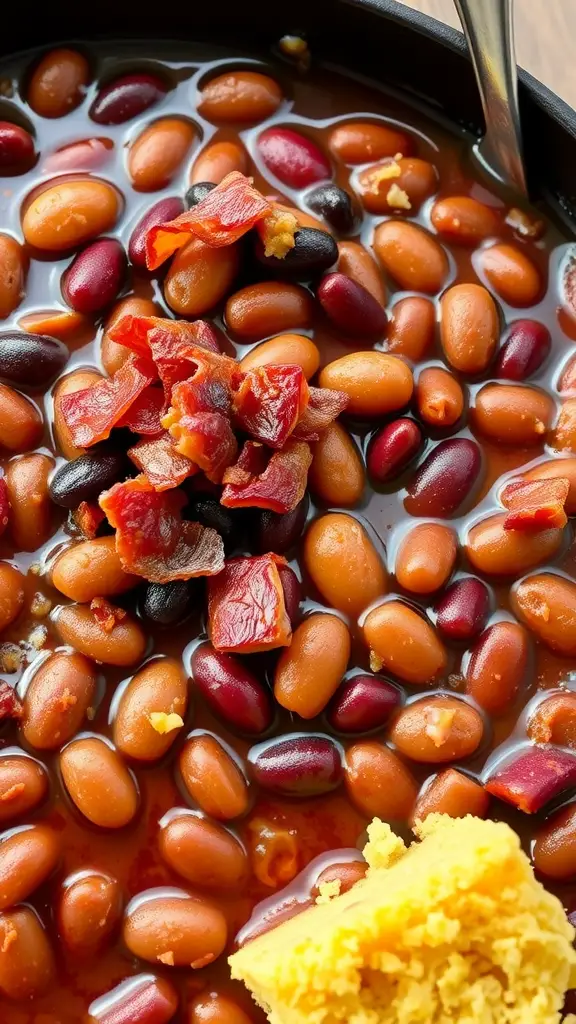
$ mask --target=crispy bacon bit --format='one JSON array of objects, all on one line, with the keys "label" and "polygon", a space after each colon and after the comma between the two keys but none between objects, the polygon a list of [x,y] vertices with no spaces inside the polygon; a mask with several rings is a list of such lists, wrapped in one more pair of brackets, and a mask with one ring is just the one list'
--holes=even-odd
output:
[{"label": "crispy bacon bit", "polygon": [[257,507],[281,513],[289,512],[296,507],[303,497],[306,489],[308,471],[312,460],[312,455],[308,443],[291,441],[280,451],[274,452],[268,460],[269,452],[262,445],[255,442],[246,441],[236,464],[227,469],[223,476],[224,488],[221,498],[221,504],[227,507]]},{"label": "crispy bacon bit", "polygon": [[223,571],[208,581],[208,630],[212,644],[219,651],[236,651],[244,654],[253,653],[289,645],[291,638],[291,624],[287,613],[279,567],[287,564],[285,559],[275,554],[265,554],[260,556],[235,558],[227,561]]},{"label": "crispy bacon bit", "polygon": [[349,396],[343,392],[329,389],[310,387],[308,405],[293,432],[292,439],[297,440],[311,442],[318,440],[323,432],[347,407],[349,403]]},{"label": "crispy bacon bit", "polygon": [[10,718],[18,720],[22,718],[23,714],[23,707],[17,696],[14,688],[6,680],[0,680],[0,721],[7,718]]},{"label": "crispy bacon bit", "polygon": [[149,230],[146,240],[146,262],[149,270],[154,270],[178,249],[187,243],[192,236],[196,236],[213,248],[232,244],[248,231],[271,210],[271,204],[252,184],[252,180],[236,170],[226,176],[202,201],[173,220],[153,227]]},{"label": "crispy bacon bit", "polygon": [[234,395],[233,406],[235,418],[240,429],[257,440],[274,448],[282,448],[307,407],[309,395],[309,388],[301,367],[289,365],[271,365],[254,368],[245,373]]},{"label": "crispy bacon bit", "polygon": [[257,225],[257,230],[264,246],[264,257],[275,257],[282,260],[295,245],[295,234],[299,229],[298,221],[292,212],[285,209],[273,208]]},{"label": "crispy bacon bit", "polygon": [[118,423],[118,427],[125,427],[137,434],[151,436],[157,435],[162,432],[160,418],[166,407],[165,395],[163,389],[154,385],[149,385],[137,398],[126,413]]},{"label": "crispy bacon bit", "polygon": [[91,602],[90,609],[98,625],[106,632],[112,632],[117,624],[126,618],[127,612],[123,609],[113,605],[103,597],[95,597]]},{"label": "crispy bacon bit", "polygon": [[539,747],[523,748],[517,755],[502,768],[498,768],[485,784],[484,789],[491,794],[515,806],[524,813],[535,813],[565,790],[576,785],[576,757],[563,750]]},{"label": "crispy bacon bit", "polygon": [[116,484],[108,491],[101,495],[99,501],[112,527],[116,529],[116,547],[122,566],[128,571],[144,577],[151,582],[165,583],[175,580],[220,573],[224,566],[224,549],[221,537],[214,529],[206,528],[195,522],[181,521],[181,511],[186,502],[186,496],[178,489],[157,493],[143,474],[135,478]]},{"label": "crispy bacon bit", "polygon": [[145,474],[148,480],[155,490],[160,491],[168,490],[178,486],[187,478],[198,472],[198,467],[189,459],[177,451],[173,440],[167,431],[163,431],[160,437],[140,441],[128,450],[128,455],[140,471]]},{"label": "crispy bacon bit", "polygon": [[151,725],[154,730],[161,735],[166,734],[176,729],[182,728],[184,724],[182,717],[178,714],[174,712],[170,713],[162,712],[151,712],[148,717]]},{"label": "crispy bacon bit", "polygon": [[105,519],[104,513],[96,503],[83,501],[73,513],[73,519],[77,527],[85,539],[95,539],[99,528]]},{"label": "crispy bacon bit", "polygon": [[530,738],[537,743],[550,743],[576,750],[576,692],[566,691],[552,695],[541,702],[529,719],[527,731]]},{"label": "crispy bacon bit", "polygon": [[109,437],[111,431],[125,415],[138,397],[157,376],[150,361],[140,358],[131,358],[110,378],[104,378],[85,389],[63,396],[61,400],[61,411],[74,445],[81,447],[89,447]]},{"label": "crispy bacon bit", "polygon": [[[152,332],[159,331],[182,346],[191,346],[220,354],[220,349],[216,332],[206,321],[199,320],[191,322],[182,320],[172,320],[167,318],[126,315],[108,329],[110,338],[140,355],[148,356],[152,355],[150,340]],[[156,342],[160,348],[160,338]]]},{"label": "crispy bacon bit", "polygon": [[190,459],[204,471],[209,480],[217,483],[221,480],[225,469],[233,462],[237,452],[237,442],[230,423],[231,392],[228,384],[211,365],[204,363],[191,379],[183,381],[175,386],[172,393],[172,405],[162,420],[162,425],[169,431],[175,442],[177,451]]},{"label": "crispy bacon bit", "polygon": [[0,479],[0,536],[8,526],[10,505],[6,481],[4,475]]},{"label": "crispy bacon bit", "polygon": [[510,511],[504,522],[504,529],[511,530],[536,531],[563,527],[568,522],[564,508],[571,484],[567,478],[560,477],[543,480],[528,481],[522,480],[514,481],[506,486],[501,495],[501,503]]}]

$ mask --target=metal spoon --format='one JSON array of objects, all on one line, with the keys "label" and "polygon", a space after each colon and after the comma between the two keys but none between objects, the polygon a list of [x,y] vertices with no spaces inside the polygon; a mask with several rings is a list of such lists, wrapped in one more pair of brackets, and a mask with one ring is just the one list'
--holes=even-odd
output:
[{"label": "metal spoon", "polygon": [[517,80],[512,11],[512,0],[454,0],[470,49],[486,121],[486,132],[478,151],[485,165],[506,185],[525,196],[527,192],[518,104]]}]

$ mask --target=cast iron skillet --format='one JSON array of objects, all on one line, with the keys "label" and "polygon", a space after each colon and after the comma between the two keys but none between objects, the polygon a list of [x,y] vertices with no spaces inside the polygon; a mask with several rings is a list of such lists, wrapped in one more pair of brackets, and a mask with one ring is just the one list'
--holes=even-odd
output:
[{"label": "cast iron skillet", "polygon": [[[174,0],[170,3],[145,0],[97,0],[81,3],[76,0],[33,0],[13,8],[0,39],[0,54],[63,41],[102,38],[208,39],[240,49],[267,48],[287,31],[305,30],[313,52],[337,64],[400,89],[441,110],[449,119],[482,135],[483,127],[482,112],[463,35],[440,23],[391,0],[193,0]],[[576,230],[576,112],[524,70],[520,74],[520,103],[531,198],[547,200]]]}]

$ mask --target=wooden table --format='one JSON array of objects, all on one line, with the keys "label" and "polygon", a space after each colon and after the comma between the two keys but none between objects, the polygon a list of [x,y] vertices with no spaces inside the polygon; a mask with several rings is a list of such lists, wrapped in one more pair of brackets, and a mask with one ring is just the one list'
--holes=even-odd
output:
[{"label": "wooden table", "polygon": [[[515,0],[516,46],[518,63],[576,108],[576,74],[574,68],[576,61],[576,0]],[[409,6],[428,14],[455,27],[459,27],[459,21],[452,0],[400,0]]]}]

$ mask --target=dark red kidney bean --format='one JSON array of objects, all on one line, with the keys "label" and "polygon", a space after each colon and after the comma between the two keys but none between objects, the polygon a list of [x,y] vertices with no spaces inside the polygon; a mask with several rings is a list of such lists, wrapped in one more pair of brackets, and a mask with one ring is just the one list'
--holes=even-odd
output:
[{"label": "dark red kidney bean", "polygon": [[250,756],[253,776],[257,783],[267,790],[280,795],[306,798],[329,792],[341,784],[343,774],[340,750],[330,738],[311,735],[286,736],[253,750]]},{"label": "dark red kidney bean", "polygon": [[175,196],[163,198],[151,206],[138,222],[132,231],[128,245],[128,255],[131,263],[140,269],[146,270],[146,235],[151,228],[174,219],[184,211],[184,203],[180,197]]},{"label": "dark red kidney bean", "polygon": [[92,450],[61,466],[52,477],[49,487],[50,497],[54,503],[68,509],[76,509],[81,502],[95,500],[101,492],[108,489],[115,483],[122,480],[129,473],[129,464],[123,451],[111,450]]},{"label": "dark red kidney bean", "polygon": [[169,1024],[178,1008],[178,994],[170,982],[163,978],[157,978],[151,974],[140,974],[120,983],[113,989],[96,999],[88,1008],[88,1024]]},{"label": "dark red kidney bean", "polygon": [[218,715],[232,728],[241,733],[251,735],[259,735],[269,727],[272,721],[273,713],[269,694],[265,688],[240,660],[226,653],[218,652],[209,644],[203,644],[194,651],[191,662],[192,673],[195,685],[211,708]]},{"label": "dark red kidney bean", "polygon": [[74,310],[85,315],[95,313],[111,303],[116,297],[122,285],[126,271],[126,256],[121,243],[114,239],[99,239],[77,254],[62,276],[61,288],[64,299]]},{"label": "dark red kidney bean", "polygon": [[508,335],[499,352],[495,369],[495,377],[518,381],[524,381],[537,371],[544,362],[551,351],[551,337],[548,329],[544,324],[533,320],[525,319],[516,321],[510,325]]},{"label": "dark red kidney bean", "polygon": [[190,209],[199,203],[216,187],[216,183],[207,181],[203,182],[196,182],[185,192],[184,202],[186,209]]},{"label": "dark red kidney bean", "polygon": [[387,318],[384,309],[376,299],[361,285],[346,275],[336,272],[323,277],[317,290],[317,297],[329,319],[342,333],[358,336],[380,335],[386,330]]},{"label": "dark red kidney bean", "polygon": [[480,448],[474,441],[464,438],[454,438],[440,442],[427,457],[417,471],[407,489],[408,493],[404,501],[405,508],[412,515],[445,518],[454,514],[470,494],[479,477],[482,465]]},{"label": "dark red kidney bean", "polygon": [[456,641],[469,641],[479,634],[484,627],[490,611],[490,593],[485,584],[477,578],[468,577],[457,580],[448,587],[436,606],[437,617],[436,626],[445,638]]},{"label": "dark red kidney bean", "polygon": [[400,418],[383,427],[373,436],[369,444],[367,454],[367,466],[369,474],[373,481],[379,484],[386,483],[402,473],[418,452],[422,444],[423,437],[421,429],[416,422],[407,418]]},{"label": "dark red kidney bean", "polygon": [[35,156],[34,141],[29,132],[17,125],[6,121],[0,121],[0,169],[3,173],[27,170],[32,165]]},{"label": "dark red kidney bean", "polygon": [[133,73],[121,77],[113,81],[99,91],[89,110],[89,117],[98,124],[113,125],[121,124],[139,115],[149,108],[167,93],[167,85],[159,77],[148,73]]},{"label": "dark red kidney bean", "polygon": [[69,357],[69,350],[62,342],[48,336],[13,330],[0,333],[0,377],[11,385],[35,388],[40,387],[44,388],[52,383],[62,370]]},{"label": "dark red kidney bean", "polygon": [[292,548],[300,537],[306,523],[309,505],[309,499],[306,495],[291,512],[281,514],[266,510],[260,514],[256,527],[255,548],[260,553],[266,553],[272,551],[282,554]]},{"label": "dark red kidney bean", "polygon": [[291,129],[272,126],[260,134],[257,141],[257,150],[266,167],[284,184],[295,189],[299,189],[331,177],[331,167],[327,158],[312,140]]},{"label": "dark red kidney bean", "polygon": [[337,245],[332,235],[325,231],[314,228],[302,227],[296,231],[294,238],[295,244],[282,259],[272,256],[265,256],[263,243],[259,238],[256,243],[255,250],[256,258],[260,265],[273,272],[275,278],[289,278],[297,280],[306,280],[323,272],[336,263],[338,258],[338,250]]},{"label": "dark red kidney bean", "polygon": [[286,609],[288,615],[293,626],[297,622],[299,615],[299,610],[302,596],[300,582],[294,571],[288,566],[281,565],[279,568],[279,573],[282,584]]},{"label": "dark red kidney bean", "polygon": [[199,603],[201,595],[200,587],[197,580],[177,580],[165,584],[151,583],[147,586],[142,604],[142,614],[145,619],[157,626],[167,627],[181,622],[188,617]]},{"label": "dark red kidney bean", "polygon": [[401,702],[401,694],[398,688],[383,678],[367,674],[358,674],[344,681],[335,694],[326,712],[327,721],[335,731],[347,734],[359,734],[383,727]]},{"label": "dark red kidney bean", "polygon": [[345,190],[332,183],[328,183],[317,187],[306,195],[305,202],[312,210],[324,219],[331,228],[341,234],[349,234],[354,227],[355,219],[351,197]]}]

